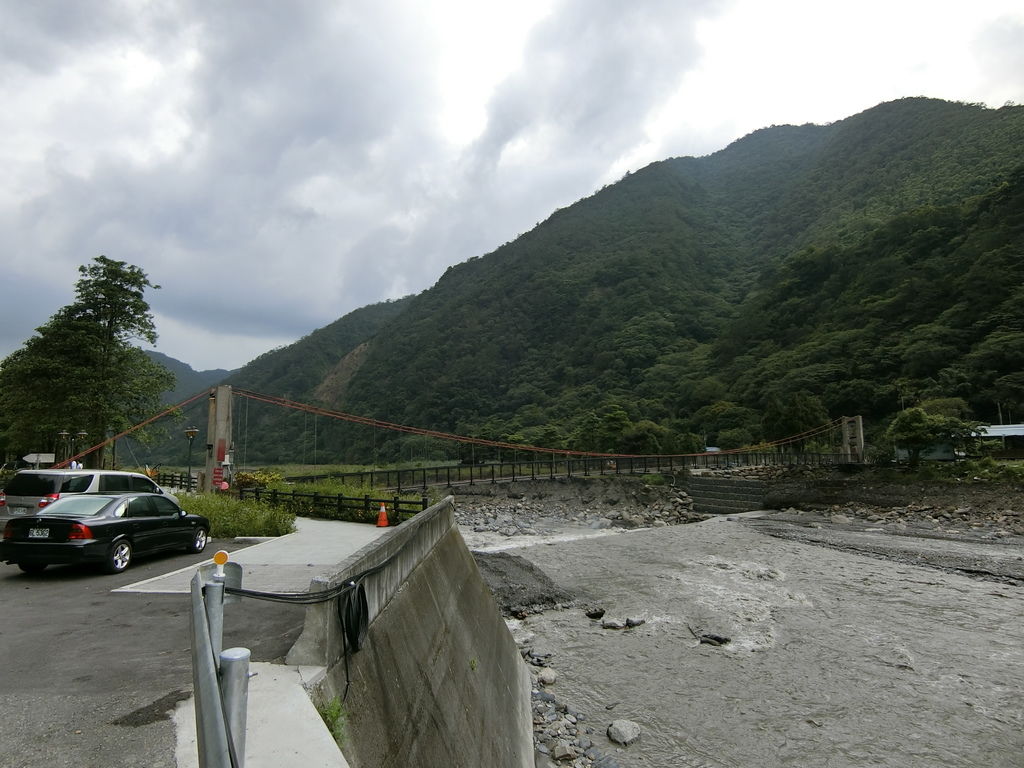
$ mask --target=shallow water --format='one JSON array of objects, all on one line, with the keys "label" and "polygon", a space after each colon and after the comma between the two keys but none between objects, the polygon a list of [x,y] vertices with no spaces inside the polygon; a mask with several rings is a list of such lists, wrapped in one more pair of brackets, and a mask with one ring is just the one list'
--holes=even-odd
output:
[{"label": "shallow water", "polygon": [[[644,617],[646,624],[631,630],[605,630],[577,609],[548,612],[522,621],[522,629],[534,634],[533,646],[552,653],[559,680],[552,691],[562,701],[585,713],[600,737],[611,720],[624,717],[640,723],[644,733],[637,744],[618,749],[601,737],[595,741],[625,766],[1024,766],[1024,596],[1020,587],[765,536],[720,518],[707,523],[528,546],[515,551],[540,567],[559,584],[606,608],[608,617]],[[699,643],[696,636],[709,631],[732,639],[721,648]]]}]

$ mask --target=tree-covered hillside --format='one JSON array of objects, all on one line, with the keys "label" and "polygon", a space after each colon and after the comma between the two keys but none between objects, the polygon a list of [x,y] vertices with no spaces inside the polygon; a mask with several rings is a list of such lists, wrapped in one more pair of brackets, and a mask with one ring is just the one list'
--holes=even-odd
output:
[{"label": "tree-covered hillside", "polygon": [[[729,445],[760,440],[817,419],[862,412],[881,424],[895,409],[924,397],[966,397],[984,419],[994,407],[1020,403],[1015,352],[1013,296],[1020,286],[1019,174],[1014,174],[1024,142],[1024,107],[987,108],[925,99],[903,99],[826,126],[764,128],[705,158],[676,158],[653,164],[554,214],[536,228],[493,252],[450,268],[432,289],[396,304],[372,309],[373,321],[340,338],[320,331],[287,348],[266,354],[231,377],[237,386],[397,422],[510,441],[587,450],[642,452],[693,450],[706,441]],[[250,455],[271,459],[309,444],[310,418],[266,414]],[[332,451],[356,458],[387,453],[384,436],[352,428],[333,437]],[[356,312],[338,323],[354,327]]]},{"label": "tree-covered hillside", "polygon": [[772,397],[799,390],[819,397],[833,414],[860,412],[878,421],[906,405],[937,398],[962,398],[980,420],[995,421],[1005,412],[1018,411],[1024,400],[1024,165],[989,192],[958,205],[922,207],[889,220],[852,246],[820,245],[800,250],[766,273],[736,322],[711,346],[710,367],[720,371],[732,399],[762,410]]},{"label": "tree-covered hillside", "polygon": [[145,351],[148,358],[162,366],[173,374],[175,378],[175,388],[164,393],[161,399],[166,404],[172,404],[180,402],[203,389],[214,385],[224,380],[231,372],[224,369],[213,369],[201,371],[197,371],[187,364],[156,351]]}]

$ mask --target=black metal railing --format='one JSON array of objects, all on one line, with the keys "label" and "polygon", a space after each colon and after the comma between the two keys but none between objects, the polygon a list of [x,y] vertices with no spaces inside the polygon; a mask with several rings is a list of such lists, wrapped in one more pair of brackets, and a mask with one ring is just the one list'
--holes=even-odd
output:
[{"label": "black metal railing", "polygon": [[[762,466],[830,466],[849,463],[851,457],[836,453],[716,453],[605,458],[597,457],[559,457],[538,461],[503,461],[474,464],[456,464],[425,467],[382,469],[302,475],[284,478],[289,483],[312,483],[331,480],[362,487],[393,490],[395,494],[431,487],[449,487],[458,485],[491,484],[530,480],[553,480],[557,478],[615,475],[675,474],[697,469],[732,468]],[[338,519],[376,519],[381,502],[390,506],[397,514],[414,514],[429,506],[426,497],[417,500],[401,499],[398,494],[387,498],[352,497],[294,490],[290,491],[244,488],[229,491],[240,499],[250,498],[275,504],[289,504],[301,515],[306,508],[310,514]],[[158,483],[169,488],[197,490],[197,479],[181,473],[164,473],[155,478]]]},{"label": "black metal railing", "polygon": [[430,505],[426,495],[416,499],[402,498],[397,495],[386,498],[374,498],[367,494],[361,497],[353,497],[295,490],[287,491],[276,489],[240,488],[233,492],[240,500],[251,499],[277,506],[286,506],[297,514],[302,516],[370,523],[377,521],[383,505],[390,524],[396,524],[406,518],[426,509]]},{"label": "black metal railing", "polygon": [[504,461],[476,464],[465,464],[393,469],[376,469],[357,472],[314,474],[287,477],[286,481],[299,483],[336,480],[357,485],[395,489],[399,492],[406,489],[486,483],[513,482],[517,480],[540,480],[580,476],[631,474],[674,474],[693,469],[753,466],[832,465],[849,463],[849,458],[840,454],[797,453],[708,453],[693,455],[618,457],[614,459],[595,457],[562,457],[541,461]]}]

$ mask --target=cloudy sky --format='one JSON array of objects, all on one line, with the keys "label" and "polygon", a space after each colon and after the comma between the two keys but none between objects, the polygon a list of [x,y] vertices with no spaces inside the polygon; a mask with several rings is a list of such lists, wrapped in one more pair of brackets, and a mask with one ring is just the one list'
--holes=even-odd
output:
[{"label": "cloudy sky", "polygon": [[0,0],[0,260],[0,356],[7,356],[72,297],[78,268],[99,254],[140,266],[161,289],[148,294],[160,337],[157,349],[200,369],[238,367],[264,351],[288,344],[360,306],[425,290],[452,264],[489,252],[566,205],[650,162],[672,156],[708,154],[761,126],[836,121],[886,100],[921,95],[998,105],[1024,102],[1024,4],[1017,0],[771,0],[214,0]]}]

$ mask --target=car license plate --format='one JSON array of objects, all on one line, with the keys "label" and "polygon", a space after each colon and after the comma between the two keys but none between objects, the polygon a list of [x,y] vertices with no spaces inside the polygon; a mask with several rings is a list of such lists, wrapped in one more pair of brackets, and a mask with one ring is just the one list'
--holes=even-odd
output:
[{"label": "car license plate", "polygon": [[49,533],[50,533],[48,528],[30,528],[28,532],[29,538],[49,538]]}]

